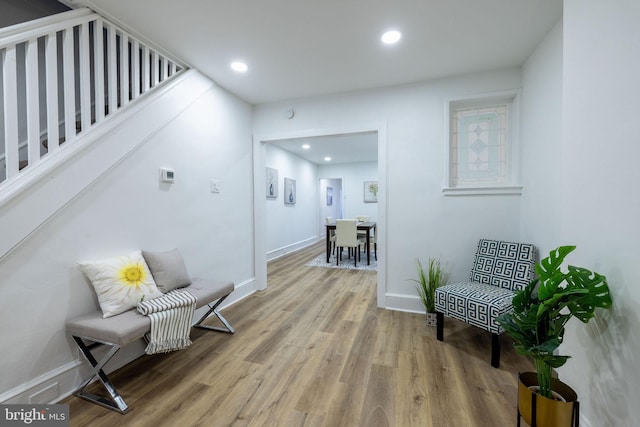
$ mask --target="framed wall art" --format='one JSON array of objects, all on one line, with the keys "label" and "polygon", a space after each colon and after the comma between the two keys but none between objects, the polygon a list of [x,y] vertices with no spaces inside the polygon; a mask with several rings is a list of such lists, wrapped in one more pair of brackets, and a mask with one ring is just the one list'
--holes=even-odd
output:
[{"label": "framed wall art", "polygon": [[277,199],[278,195],[278,171],[279,170],[267,167],[266,170],[266,199]]},{"label": "framed wall art", "polygon": [[364,181],[364,203],[376,203],[378,200],[378,181]]},{"label": "framed wall art", "polygon": [[296,202],[296,183],[295,179],[284,177],[284,204],[294,205]]},{"label": "framed wall art", "polygon": [[326,205],[328,206],[332,206],[333,202],[333,188],[331,187],[327,187],[326,190]]}]

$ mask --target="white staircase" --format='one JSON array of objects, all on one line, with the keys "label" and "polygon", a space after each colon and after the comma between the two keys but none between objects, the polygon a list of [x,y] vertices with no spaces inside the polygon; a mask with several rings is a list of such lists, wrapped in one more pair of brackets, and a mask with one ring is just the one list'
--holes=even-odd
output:
[{"label": "white staircase", "polygon": [[171,81],[187,69],[185,65],[160,53],[159,49],[139,40],[87,8],[83,8],[0,29],[0,93],[3,101],[0,107],[0,206],[34,181],[32,173],[46,174],[47,162],[52,166],[61,162],[50,162],[53,157],[63,156],[68,146],[90,143],[90,138],[84,138],[92,128],[99,126],[120,111],[133,104],[140,98]]}]

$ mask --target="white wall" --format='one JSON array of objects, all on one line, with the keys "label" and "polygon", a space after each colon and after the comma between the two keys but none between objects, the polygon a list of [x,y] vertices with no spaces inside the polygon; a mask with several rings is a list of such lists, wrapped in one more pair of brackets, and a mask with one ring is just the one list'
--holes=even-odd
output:
[{"label": "white wall", "polygon": [[[264,201],[266,208],[266,233],[267,259],[273,259],[315,242],[319,239],[317,224],[319,216],[319,195],[317,165],[307,161],[298,156],[270,144],[266,144],[265,158],[266,166],[278,170],[278,197],[274,199],[267,199],[265,194]],[[294,205],[284,203],[284,177],[296,179],[296,201]]]},{"label": "white wall", "polygon": [[378,216],[377,213],[378,203],[364,203],[364,181],[378,181],[378,166],[377,162],[361,162],[359,163],[353,163],[321,165],[319,168],[319,174],[321,178],[342,178],[343,198],[343,218],[354,218],[360,215],[368,215],[372,221],[377,221]]},{"label": "white wall", "polygon": [[[283,135],[309,132],[315,129],[328,129],[364,125],[368,123],[385,123],[386,152],[378,157],[386,172],[387,187],[379,197],[386,197],[386,221],[380,224],[387,257],[378,261],[385,263],[387,269],[382,280],[386,282],[382,304],[379,297],[378,303],[387,307],[419,311],[424,310],[415,294],[415,288],[408,279],[415,275],[415,257],[441,256],[455,266],[454,279],[466,279],[470,267],[478,238],[520,239],[520,196],[489,196],[443,197],[445,139],[444,106],[445,98],[468,96],[521,87],[521,70],[511,69],[458,77],[399,87],[307,99],[257,106],[254,111],[254,134],[271,135],[275,139]],[[296,117],[291,120],[285,119],[281,112],[291,106],[297,111]]]},{"label": "white wall", "polygon": [[542,258],[556,247],[568,243],[560,241],[562,226],[562,181],[561,177],[562,165],[562,34],[562,22],[558,22],[523,66],[523,95],[522,156],[523,184],[525,188],[522,198],[522,240],[536,244]]},{"label": "white wall", "polygon": [[609,426],[636,426],[640,417],[640,408],[637,397],[640,393],[640,372],[637,363],[640,352],[640,271],[637,267],[640,208],[637,185],[640,181],[640,146],[637,135],[637,125],[640,114],[640,87],[638,80],[640,73],[640,2],[633,0],[606,2],[594,0],[564,0],[563,122],[562,169],[560,177],[562,208],[562,242],[577,244],[577,252],[570,260],[577,265],[583,265],[606,275],[613,293],[614,305],[611,311],[604,312],[586,327],[578,322],[570,323],[563,349],[574,358],[559,372],[579,393],[582,412],[592,427]]},{"label": "white wall", "polygon": [[[164,126],[144,138],[144,143],[87,189],[65,205],[46,223],[0,262],[0,339],[3,343],[0,361],[0,402],[28,402],[27,396],[52,381],[60,381],[62,395],[69,378],[74,378],[75,364],[78,354],[64,329],[65,319],[97,309],[94,291],[76,266],[76,262],[114,256],[136,249],[163,250],[178,247],[182,252],[191,275],[233,280],[238,287],[250,286],[253,276],[251,106],[226,92],[195,72],[190,72],[191,79],[207,81],[210,87],[182,110],[175,111],[176,98],[168,98],[147,108],[143,113],[162,117],[172,111],[173,116]],[[117,146],[123,140],[138,136],[134,130],[144,128],[144,117],[135,116],[97,142],[87,153],[98,152],[104,147]],[[50,196],[38,192],[42,187],[57,193],[55,185],[63,174],[52,173],[42,184],[19,197],[3,215],[3,228],[12,226],[5,221],[21,222],[5,214],[17,211],[16,205],[28,200],[36,208]],[[159,167],[172,167],[177,175],[172,185],[159,182]],[[220,179],[222,191],[218,194],[209,193],[211,179]],[[65,168],[80,166],[90,157],[81,157],[66,164]],[[80,181],[90,172],[79,167],[73,178]],[[185,83],[182,96],[190,98],[189,84]]]},{"label": "white wall", "polygon": [[581,426],[636,426],[640,411],[635,398],[640,392],[640,374],[637,368],[637,355],[640,351],[640,317],[636,314],[640,296],[640,274],[635,267],[639,253],[635,241],[640,205],[634,185],[640,182],[640,173],[636,163],[640,155],[640,148],[634,139],[636,117],[640,112],[637,102],[640,93],[637,77],[640,73],[640,31],[636,23],[640,20],[640,3],[629,1],[611,3],[565,0],[563,22],[556,26],[528,60],[523,69],[523,112],[525,119],[523,129],[523,181],[528,190],[523,196],[523,235],[537,244],[544,256],[558,245],[575,244],[577,249],[568,260],[572,264],[584,266],[607,276],[614,300],[612,311],[598,311],[596,319],[585,325],[576,320],[570,321],[560,353],[573,357],[559,371],[561,378],[577,391],[581,404]]}]

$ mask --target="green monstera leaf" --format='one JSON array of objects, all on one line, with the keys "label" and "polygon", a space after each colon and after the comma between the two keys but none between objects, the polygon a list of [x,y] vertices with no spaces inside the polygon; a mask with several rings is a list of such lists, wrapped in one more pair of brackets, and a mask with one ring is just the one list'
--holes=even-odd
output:
[{"label": "green monstera leaf", "polygon": [[551,397],[551,380],[552,370],[565,364],[570,356],[555,354],[563,341],[566,324],[573,316],[585,323],[595,316],[595,309],[600,308],[607,309],[611,307],[612,301],[606,277],[582,267],[568,266],[566,271],[561,270],[564,260],[577,247],[573,246],[561,246],[550,252],[548,257],[541,260],[535,267],[537,277],[513,297],[513,312],[498,316],[497,321],[505,331],[513,338],[516,351],[520,354],[532,357],[536,366],[542,396]]}]

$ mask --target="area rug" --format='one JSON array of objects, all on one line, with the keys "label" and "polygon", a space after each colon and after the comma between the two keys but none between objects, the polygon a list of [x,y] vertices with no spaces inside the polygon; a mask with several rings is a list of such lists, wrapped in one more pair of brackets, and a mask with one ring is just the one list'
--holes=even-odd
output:
[{"label": "area rug", "polygon": [[366,256],[363,255],[361,261],[358,261],[357,266],[354,266],[353,259],[343,255],[342,261],[337,266],[336,263],[335,256],[331,256],[329,264],[326,261],[326,255],[323,253],[304,265],[306,266],[315,267],[333,268],[353,270],[362,270],[377,271],[377,262],[372,253],[370,265],[367,265]]}]

